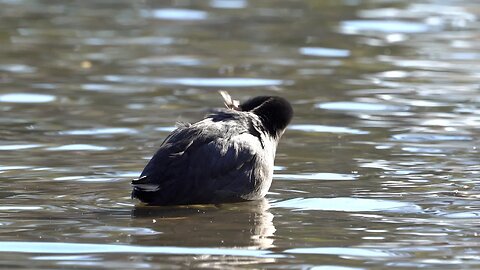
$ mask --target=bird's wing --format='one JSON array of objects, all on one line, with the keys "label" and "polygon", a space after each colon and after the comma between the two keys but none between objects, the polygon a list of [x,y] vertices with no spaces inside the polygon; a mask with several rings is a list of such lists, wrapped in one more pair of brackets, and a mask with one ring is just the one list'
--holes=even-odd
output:
[{"label": "bird's wing", "polygon": [[133,180],[132,185],[139,190],[152,191],[157,190],[163,179],[168,179],[168,172],[172,163],[178,162],[179,159],[183,154],[193,143],[195,138],[198,134],[195,129],[191,129],[182,127],[179,127],[170,134],[167,137],[163,142],[160,147],[144,168],[139,178]]},{"label": "bird's wing", "polygon": [[[134,194],[142,193],[158,204],[174,204],[201,202],[206,202],[216,196],[230,196],[234,194],[241,194],[249,192],[254,188],[253,177],[255,160],[262,146],[257,137],[246,132],[229,137],[218,137],[218,129],[210,132],[203,127],[201,129],[189,128],[175,130],[165,141],[157,152],[147,165],[138,180],[133,181],[134,191],[133,196],[138,197]],[[150,191],[150,195],[144,193]]]}]

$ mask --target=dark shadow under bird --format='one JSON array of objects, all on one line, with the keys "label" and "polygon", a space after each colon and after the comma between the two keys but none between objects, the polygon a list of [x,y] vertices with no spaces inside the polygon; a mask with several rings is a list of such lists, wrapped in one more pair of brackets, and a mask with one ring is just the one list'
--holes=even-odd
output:
[{"label": "dark shadow under bird", "polygon": [[293,115],[293,110],[288,101],[283,98],[275,96],[263,96],[255,97],[241,104],[237,101],[232,99],[227,92],[221,91],[224,102],[227,108],[218,110],[208,115],[201,121],[191,124],[181,124],[167,137],[144,169],[139,178],[132,181],[133,188],[132,197],[150,205],[178,205],[224,203],[262,199],[268,191],[272,181],[274,161],[277,145]]}]

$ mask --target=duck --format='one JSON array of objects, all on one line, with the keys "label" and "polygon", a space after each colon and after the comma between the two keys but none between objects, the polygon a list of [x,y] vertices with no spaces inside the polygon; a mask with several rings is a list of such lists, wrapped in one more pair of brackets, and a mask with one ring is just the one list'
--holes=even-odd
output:
[{"label": "duck", "polygon": [[293,116],[293,108],[285,98],[277,96],[257,96],[249,99],[242,103],[234,99],[225,91],[219,91],[223,99],[225,107],[213,110],[200,121],[193,123],[177,123],[176,129],[169,134],[146,165],[139,177],[131,182],[133,188],[131,196],[145,204],[162,206],[177,205],[219,204],[258,200],[264,198],[272,183],[274,164],[277,146]]}]

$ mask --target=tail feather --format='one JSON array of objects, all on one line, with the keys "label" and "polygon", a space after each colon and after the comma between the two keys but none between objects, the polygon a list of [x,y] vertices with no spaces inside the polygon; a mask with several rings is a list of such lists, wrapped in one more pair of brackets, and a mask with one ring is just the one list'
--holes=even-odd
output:
[{"label": "tail feather", "polygon": [[159,190],[160,188],[161,187],[157,184],[151,182],[147,175],[145,175],[135,179],[133,179],[131,183],[134,188],[134,190],[146,192],[154,192]]}]

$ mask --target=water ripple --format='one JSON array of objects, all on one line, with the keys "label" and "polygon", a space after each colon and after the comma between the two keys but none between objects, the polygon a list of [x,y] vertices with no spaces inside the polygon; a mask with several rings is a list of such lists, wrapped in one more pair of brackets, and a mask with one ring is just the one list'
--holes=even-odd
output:
[{"label": "water ripple", "polygon": [[130,86],[126,86],[114,84],[97,84],[89,83],[87,84],[83,84],[81,85],[81,89],[88,91],[108,92],[111,93],[129,93],[148,92],[154,90],[150,87],[135,86],[135,87]]},{"label": "water ripple", "polygon": [[4,151],[21,150],[35,148],[43,146],[40,144],[15,144],[13,145],[0,145],[0,151]]},{"label": "water ripple", "polygon": [[116,75],[108,75],[103,78],[106,81],[127,83],[132,84],[136,84],[140,83],[157,85],[155,84],[172,85],[194,86],[201,87],[245,87],[276,86],[289,83],[288,81],[272,79],[252,78],[178,78],[164,78],[146,77],[138,76]]},{"label": "water ripple", "polygon": [[283,180],[342,180],[340,181],[349,180],[355,180],[359,177],[357,175],[349,174],[327,173],[304,173],[300,174],[274,174],[274,179]]},{"label": "water ripple", "polygon": [[103,151],[112,149],[108,147],[94,145],[86,144],[67,144],[69,145],[64,145],[60,146],[52,147],[47,148],[47,150],[54,151]]},{"label": "water ripple", "polygon": [[143,58],[136,60],[136,64],[152,66],[164,66],[162,65],[169,66],[173,65],[182,66],[200,66],[206,64],[206,62],[197,58],[193,56],[182,55],[179,55],[175,56],[171,56],[155,57]]},{"label": "water ripple", "polygon": [[[83,176],[63,176],[54,178],[53,180],[58,181],[64,181],[83,182],[97,182],[101,183],[106,182],[113,182],[120,181],[120,179],[119,178],[107,177],[99,177],[94,175],[92,176],[87,176],[81,175]],[[130,178],[139,177],[137,176],[141,173],[138,173],[133,176],[135,177],[128,177]]]},{"label": "water ripple", "polygon": [[344,101],[346,102],[327,102],[318,104],[314,107],[329,110],[333,110],[356,111],[404,111],[408,110],[408,106],[401,106],[386,104],[373,103],[355,102],[350,102]]},{"label": "water ripple", "polygon": [[396,134],[392,136],[392,140],[398,141],[411,142],[418,142],[439,141],[469,141],[473,139],[473,138],[469,136],[457,135],[447,135],[437,134],[417,133],[405,133],[401,134]]},{"label": "water ripple", "polygon": [[0,206],[0,210],[3,211],[12,211],[31,210],[39,210],[44,209],[43,207],[39,206],[24,206],[14,205],[10,206],[2,205],[4,206]]},{"label": "water ripple", "polygon": [[412,147],[402,147],[402,150],[407,152],[416,153],[421,153],[434,154],[438,154],[447,152],[446,150],[442,149],[427,147],[416,147],[410,146]]},{"label": "water ripple", "polygon": [[27,65],[19,64],[4,64],[0,65],[0,71],[4,71],[14,73],[31,73],[36,72],[36,68]]},{"label": "water ripple", "polygon": [[[129,38],[125,37],[113,37],[107,36],[109,37],[95,37],[85,38],[80,41],[86,45],[99,46],[114,45],[112,46],[131,45],[146,45],[150,46],[155,45],[160,46],[173,44],[177,41],[173,38],[169,37],[154,37],[156,36],[148,37],[149,36],[143,37],[133,37]],[[101,55],[100,57],[106,57]]]},{"label": "water ripple", "polygon": [[304,47],[299,49],[299,52],[303,55],[313,56],[330,57],[346,57],[350,56],[350,51],[348,50],[338,49],[332,48],[312,47]]},{"label": "water ripple", "polygon": [[338,197],[336,198],[298,198],[277,202],[273,204],[274,207],[289,208],[295,211],[313,210],[332,211],[359,212],[372,212],[376,211],[395,212],[400,212],[404,213],[411,212],[420,212],[422,208],[412,203],[387,200],[358,198]]},{"label": "water ripple", "polygon": [[347,34],[365,34],[365,32],[397,33],[423,33],[432,29],[426,24],[415,22],[410,21],[390,20],[351,20],[341,22],[340,27],[341,32]]},{"label": "water ripple", "polygon": [[285,257],[282,255],[276,254],[267,250],[258,250],[235,248],[207,248],[195,247],[157,246],[116,245],[112,244],[99,244],[77,243],[42,242],[0,241],[0,252],[15,252],[24,253],[47,254],[77,254],[108,253],[152,254],[159,254],[204,255],[235,256],[268,257]]},{"label": "water ripple", "polygon": [[285,253],[304,254],[314,254],[335,255],[342,256],[363,257],[383,258],[386,257],[399,257],[401,254],[390,252],[385,250],[364,248],[327,247],[316,247],[312,248],[297,248],[289,249],[284,251]]},{"label": "water ripple", "polygon": [[98,128],[92,129],[76,130],[62,131],[58,133],[60,134],[73,135],[100,135],[121,134],[133,134],[138,132],[134,129],[117,127],[119,128]]},{"label": "water ripple", "polygon": [[137,227],[130,227],[110,226],[97,226],[99,227],[85,229],[86,231],[93,232],[112,232],[116,233],[121,232],[125,232],[131,235],[156,235],[161,234],[163,233],[149,228]]},{"label": "water ripple", "polygon": [[155,128],[155,130],[163,132],[171,132],[177,129],[177,127],[173,126],[169,126],[167,127],[159,127]]},{"label": "water ripple", "polygon": [[247,7],[248,4],[246,0],[211,0],[210,2],[210,6],[214,8],[229,9],[241,9]]},{"label": "water ripple", "polygon": [[369,134],[369,132],[367,131],[344,127],[330,126],[319,125],[309,124],[305,124],[301,125],[300,124],[296,125],[292,125],[287,129],[308,132],[332,133],[338,133],[357,134],[359,135],[364,134]]},{"label": "water ripple", "polygon": [[208,13],[204,11],[189,9],[165,8],[166,9],[148,10],[142,10],[141,13],[143,17],[152,18],[166,20],[191,21],[204,20],[208,18]]},{"label": "water ripple", "polygon": [[11,170],[23,170],[30,169],[33,167],[29,166],[4,166],[0,165],[0,173],[3,172]]},{"label": "water ripple", "polygon": [[43,94],[25,93],[9,93],[11,94],[6,94],[0,95],[0,102],[13,103],[47,103],[56,100],[56,97],[52,95]]}]

